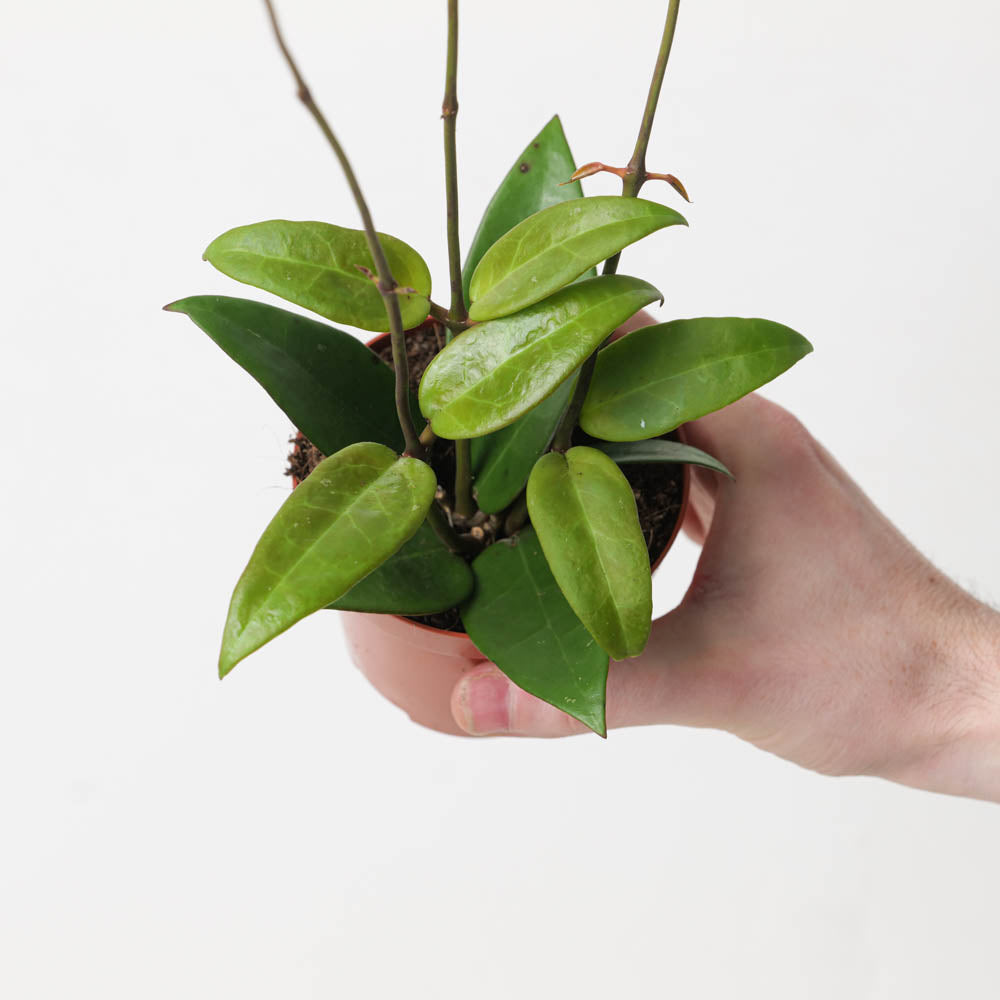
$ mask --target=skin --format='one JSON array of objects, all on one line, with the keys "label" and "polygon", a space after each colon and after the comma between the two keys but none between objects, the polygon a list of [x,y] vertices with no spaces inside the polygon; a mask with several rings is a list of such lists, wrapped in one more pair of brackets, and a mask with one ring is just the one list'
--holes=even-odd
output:
[{"label": "skin", "polygon": [[[735,483],[705,470],[693,469],[691,503],[683,528],[703,549],[694,577],[681,605],[655,623],[647,649],[638,658],[612,664],[608,686],[609,727],[674,724],[722,729],[783,758],[826,775],[874,775],[929,790],[1000,801],[1000,616],[938,572],[873,505],[849,476],[793,415],[756,394],[684,427],[684,440],[720,458],[734,473]],[[564,736],[586,731],[578,722],[514,686],[490,663],[467,667],[451,688],[450,713],[460,730],[470,735]],[[412,691],[395,692],[394,701],[405,709],[422,701],[416,677]]]}]

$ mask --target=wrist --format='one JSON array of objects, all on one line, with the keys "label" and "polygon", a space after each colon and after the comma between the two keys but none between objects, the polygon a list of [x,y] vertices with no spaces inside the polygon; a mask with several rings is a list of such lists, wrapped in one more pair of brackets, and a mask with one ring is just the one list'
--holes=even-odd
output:
[{"label": "wrist", "polygon": [[908,723],[899,762],[885,770],[883,777],[927,790],[1000,802],[1000,614],[956,589],[947,612],[927,617],[932,634],[922,642],[918,674],[923,678]]}]

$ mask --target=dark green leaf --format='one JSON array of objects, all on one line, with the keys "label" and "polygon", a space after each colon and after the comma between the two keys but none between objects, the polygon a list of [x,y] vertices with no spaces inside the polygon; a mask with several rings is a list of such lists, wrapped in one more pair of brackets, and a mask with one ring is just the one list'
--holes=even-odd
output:
[{"label": "dark green leaf", "polygon": [[539,301],[576,279],[589,268],[656,230],[675,224],[687,224],[681,215],[666,206],[640,199],[605,196],[578,199],[553,205],[524,220],[496,242],[483,256],[470,281],[470,319],[481,321],[507,315]]},{"label": "dark green leaf", "polygon": [[488,513],[496,513],[508,506],[522,490],[533,466],[550,442],[560,419],[569,402],[576,380],[575,376],[563,382],[551,395],[511,424],[491,434],[473,439],[470,446],[474,481],[474,492],[479,508]]},{"label": "dark green leaf", "polygon": [[614,443],[594,440],[592,446],[605,453],[618,465],[640,463],[676,463],[691,464],[714,470],[733,479],[732,475],[723,463],[701,450],[677,441],[655,438],[643,441]]},{"label": "dark green leaf", "polygon": [[552,572],[573,610],[601,646],[616,660],[639,655],[645,646],[650,631],[652,614],[652,592],[649,559],[630,485],[614,462],[599,450],[576,446],[564,454],[549,452],[536,463],[527,485],[528,512]]},{"label": "dark green leaf", "polygon": [[[206,250],[203,257],[224,274],[277,295],[332,320],[372,331],[389,330],[386,308],[376,286],[358,267],[374,272],[374,264],[363,232],[320,222],[273,220],[231,229],[214,240]],[[410,329],[427,319],[431,281],[427,265],[412,247],[394,237],[378,234],[397,285],[414,289],[417,294],[398,294],[404,327]]]},{"label": "dark green leaf", "polygon": [[605,700],[609,658],[580,622],[562,594],[546,562],[535,532],[527,527],[513,540],[500,542],[486,549],[473,563],[477,589],[462,610],[462,622],[477,648],[498,666],[517,686],[576,718],[602,736],[606,735]]},{"label": "dark green leaf", "polygon": [[554,116],[521,153],[496,191],[485,212],[470,246],[463,273],[463,290],[468,303],[471,277],[484,254],[496,241],[524,219],[553,204],[583,197],[580,181],[564,184],[573,173],[575,164],[558,116]]},{"label": "dark green leaf", "polygon": [[235,588],[228,615],[219,662],[220,676],[224,676],[241,660],[304,617],[334,602],[398,550],[419,528],[435,495],[436,477],[429,466],[413,458],[400,458],[386,446],[368,442],[350,445],[319,464],[310,476],[289,496],[263,534]]},{"label": "dark green leaf", "polygon": [[309,318],[251,300],[218,296],[195,296],[167,305],[166,310],[187,314],[220,347],[258,381],[299,430],[325,454],[331,454],[352,443],[365,440],[379,442],[399,452],[404,448],[394,403],[394,377],[390,368],[353,336]]},{"label": "dark green leaf", "polygon": [[453,439],[477,437],[505,426],[549,396],[618,325],[661,295],[653,286],[637,278],[617,275],[592,278],[571,286],[512,316],[475,326],[454,339],[433,360],[423,375],[419,391],[420,407],[438,436]]},{"label": "dark green leaf", "polygon": [[447,610],[461,603],[473,590],[473,574],[467,562],[448,551],[426,520],[414,536],[396,553],[337,600],[328,606],[332,609],[405,615],[423,615]]},{"label": "dark green leaf", "polygon": [[581,426],[589,435],[609,441],[633,441],[661,435],[683,423],[719,409],[774,379],[813,349],[807,340],[786,326],[766,320],[734,318],[705,318],[678,321],[641,328],[611,345],[599,353],[594,377],[581,414]]}]

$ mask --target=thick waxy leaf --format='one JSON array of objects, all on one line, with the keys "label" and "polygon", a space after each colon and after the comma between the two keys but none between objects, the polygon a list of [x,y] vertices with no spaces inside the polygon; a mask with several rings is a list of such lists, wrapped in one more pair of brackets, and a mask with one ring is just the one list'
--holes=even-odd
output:
[{"label": "thick waxy leaf", "polygon": [[661,295],[653,286],[637,278],[617,275],[591,278],[563,290],[513,316],[474,326],[453,340],[433,360],[423,375],[419,391],[420,407],[437,435],[452,439],[477,437],[508,425],[552,393],[620,323]]},{"label": "thick waxy leaf", "polygon": [[471,569],[464,559],[449,552],[426,520],[414,536],[397,552],[335,602],[329,605],[330,609],[405,615],[422,615],[447,610],[461,603],[471,593],[474,582]]},{"label": "thick waxy leaf", "polygon": [[612,443],[595,440],[592,446],[605,453],[618,465],[641,463],[675,463],[692,464],[716,471],[733,478],[730,472],[723,463],[701,450],[677,441],[655,438],[644,441]]},{"label": "thick waxy leaf", "polygon": [[675,224],[687,224],[681,215],[666,206],[640,199],[606,196],[578,199],[550,206],[520,223],[502,237],[485,253],[470,281],[470,319],[481,321],[507,315],[541,300],[576,279],[592,266],[656,230]]},{"label": "thick waxy leaf", "polygon": [[435,492],[436,478],[429,466],[413,458],[399,458],[389,448],[377,443],[355,443],[324,460],[290,495],[266,529],[234,591],[225,630],[219,664],[220,676],[225,676],[239,661],[310,613],[331,604],[392,555],[417,531],[424,519]]},{"label": "thick waxy leaf", "polygon": [[[554,116],[521,153],[492,198],[470,247],[463,274],[463,289],[468,303],[471,276],[483,255],[493,243],[520,222],[549,205],[582,197],[582,188],[579,182],[563,184],[576,167],[558,116]],[[500,511],[512,502],[523,487],[534,463],[548,445],[570,397],[573,381],[569,379],[544,401],[503,429],[472,441],[471,452],[475,495],[480,508],[489,513]]]},{"label": "thick waxy leaf", "polygon": [[563,185],[576,168],[558,116],[554,116],[524,149],[496,191],[485,212],[470,246],[463,273],[463,289],[468,303],[470,278],[486,251],[501,237],[517,224],[544,208],[554,204],[582,197],[583,191],[579,181]]},{"label": "thick waxy leaf", "polygon": [[[270,292],[332,320],[372,331],[389,330],[386,308],[376,286],[358,267],[374,272],[374,264],[363,232],[320,222],[273,220],[231,229],[214,240],[206,250],[203,257],[228,276]],[[414,289],[417,294],[398,294],[404,327],[408,329],[424,321],[428,315],[431,280],[427,265],[412,247],[394,237],[378,234],[397,285]]]},{"label": "thick waxy leaf", "polygon": [[527,485],[528,510],[551,570],[571,607],[600,645],[616,660],[636,656],[642,651],[650,633],[652,610],[652,588],[648,553],[640,527],[634,496],[622,472],[608,456],[592,448],[576,447],[563,454],[549,452],[536,463]]},{"label": "thick waxy leaf", "polygon": [[485,550],[473,563],[477,589],[462,610],[462,622],[477,648],[492,660],[516,685],[576,718],[602,736],[606,735],[605,698],[609,659],[577,617],[562,594],[543,555],[536,533],[528,526],[514,540],[497,543]]},{"label": "thick waxy leaf", "polygon": [[399,452],[404,446],[396,415],[393,371],[352,335],[314,320],[271,306],[245,299],[216,296],[195,296],[167,305],[167,310],[186,314],[261,385],[295,425],[325,454],[332,454],[347,445],[365,440],[379,442]]},{"label": "thick waxy leaf", "polygon": [[474,493],[479,508],[487,513],[499,512],[509,505],[522,490],[533,466],[550,442],[560,419],[570,400],[576,381],[575,375],[563,382],[551,395],[511,424],[491,434],[473,439],[470,446],[474,484]]},{"label": "thick waxy leaf", "polygon": [[762,319],[704,318],[676,321],[642,328],[615,342],[599,353],[594,377],[581,414],[580,426],[590,435],[609,441],[633,441],[658,436],[685,422],[722,408],[778,376],[813,349],[806,339],[786,326]]}]

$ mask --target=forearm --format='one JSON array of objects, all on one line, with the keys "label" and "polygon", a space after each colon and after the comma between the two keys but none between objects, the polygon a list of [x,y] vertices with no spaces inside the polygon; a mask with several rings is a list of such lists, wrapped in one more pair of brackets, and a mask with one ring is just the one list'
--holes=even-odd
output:
[{"label": "forearm", "polygon": [[928,622],[929,633],[923,644],[924,662],[919,669],[925,678],[905,729],[909,734],[899,759],[884,768],[880,776],[927,790],[1000,802],[1000,613],[956,589],[947,606],[935,620]]}]

